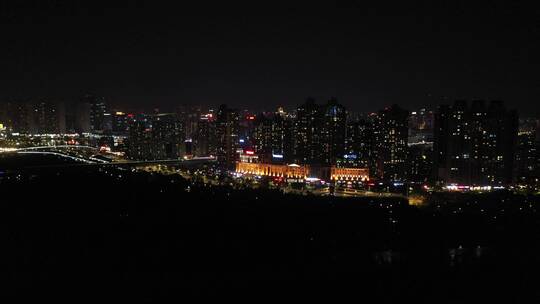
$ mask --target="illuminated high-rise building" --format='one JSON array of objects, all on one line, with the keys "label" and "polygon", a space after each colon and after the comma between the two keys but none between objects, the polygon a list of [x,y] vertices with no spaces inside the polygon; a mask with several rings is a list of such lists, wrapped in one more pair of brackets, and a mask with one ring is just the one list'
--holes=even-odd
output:
[{"label": "illuminated high-rise building", "polygon": [[407,173],[408,181],[414,182],[421,183],[431,182],[433,178],[433,168],[434,162],[433,143],[415,143],[413,144],[409,144],[408,159],[408,171]]},{"label": "illuminated high-rise building", "polygon": [[59,115],[57,105],[54,103],[46,100],[42,100],[34,104],[33,111],[33,120],[35,127],[37,133],[48,134],[59,133]]},{"label": "illuminated high-rise building", "polygon": [[129,122],[128,155],[131,159],[146,160],[153,160],[176,159],[184,156],[184,134],[181,124],[178,120],[176,114],[163,113],[149,116],[141,116]]},{"label": "illuminated high-rise building", "polygon": [[197,125],[197,132],[194,138],[194,155],[202,157],[216,156],[217,152],[216,131],[216,126],[214,114],[210,112],[206,114],[202,114],[199,121]]},{"label": "illuminated high-rise building", "polygon": [[522,123],[520,124],[515,160],[515,182],[522,185],[540,185],[540,158],[539,143],[537,139],[537,132],[536,128],[528,128]]},{"label": "illuminated high-rise building", "polygon": [[338,160],[338,167],[367,168],[373,173],[375,170],[374,144],[373,129],[373,125],[371,122],[364,120],[359,120],[357,121],[348,123],[345,142],[345,153],[342,159]]},{"label": "illuminated high-rise building", "polygon": [[198,124],[200,121],[201,114],[202,112],[200,107],[192,106],[181,106],[177,108],[176,112],[178,119],[182,124],[184,128],[185,138],[188,140],[190,140],[197,136]]},{"label": "illuminated high-rise building", "polygon": [[280,108],[274,115],[272,120],[271,141],[271,145],[272,163],[289,163],[293,161],[293,156],[294,130],[293,128],[294,122],[292,118]]},{"label": "illuminated high-rise building", "polygon": [[259,161],[265,163],[270,163],[272,160],[272,129],[273,121],[271,115],[272,114],[262,113],[256,116],[254,127],[253,146],[254,151],[258,157]]},{"label": "illuminated high-rise building", "polygon": [[237,149],[239,142],[239,114],[237,110],[228,108],[226,105],[221,105],[218,110],[216,122],[217,148],[217,160],[223,167],[233,168],[238,158]]},{"label": "illuminated high-rise building", "polygon": [[483,101],[473,101],[470,106],[466,101],[456,101],[453,106],[441,106],[436,114],[435,125],[435,139],[434,148],[438,179],[447,183],[457,183],[475,185],[498,185],[512,182],[512,176],[518,128],[518,121],[517,112],[505,108],[503,103],[499,101],[493,101],[488,105]]},{"label": "illuminated high-rise building", "polygon": [[308,98],[305,103],[299,106],[296,111],[296,115],[294,123],[294,142],[292,148],[294,156],[293,160],[298,163],[305,164],[334,165],[345,156],[345,148],[347,121],[347,112],[344,106],[338,103],[336,99],[332,99],[323,105],[317,105],[313,98]]},{"label": "illuminated high-rise building", "polygon": [[321,163],[325,165],[335,165],[338,159],[344,159],[345,151],[347,120],[347,112],[344,106],[338,103],[336,99],[334,98],[329,100],[326,104],[320,107],[321,124],[319,129],[320,135],[320,150],[321,148],[320,157]]},{"label": "illuminated high-rise building", "polygon": [[407,179],[408,121],[409,112],[396,105],[383,109],[373,116],[374,124],[375,150],[377,162],[376,177],[390,181],[403,181]]},{"label": "illuminated high-rise building", "polygon": [[108,136],[112,132],[113,120],[114,118],[112,113],[108,112],[105,112],[103,116],[103,121],[101,133],[107,134]]},{"label": "illuminated high-rise building", "polygon": [[420,183],[431,182],[433,178],[433,164],[434,119],[434,112],[423,108],[416,111],[411,111],[409,118],[409,123],[408,144],[409,148],[408,159],[408,181]]},{"label": "illuminated high-rise building", "polygon": [[321,162],[321,131],[322,127],[321,118],[319,107],[312,98],[308,98],[305,103],[301,105],[297,108],[294,129],[295,130],[293,151],[294,155],[294,161],[301,164],[317,164]]},{"label": "illuminated high-rise building", "polygon": [[142,120],[136,120],[131,122],[130,121],[129,129],[128,146],[127,155],[130,159],[139,160],[150,160],[154,159],[152,151],[152,135],[151,130],[148,125],[146,121]]},{"label": "illuminated high-rise building", "polygon": [[112,124],[111,128],[113,133],[116,134],[121,135],[125,134],[128,130],[128,115],[123,112],[117,111],[112,114]]},{"label": "illuminated high-rise building", "polygon": [[176,114],[171,113],[153,115],[152,120],[152,136],[153,148],[152,146],[153,153],[152,153],[155,159],[177,159],[183,156],[185,149],[184,144],[185,138],[185,134],[181,123],[178,119]]},{"label": "illuminated high-rise building", "polygon": [[108,112],[107,106],[103,97],[98,97],[90,94],[87,94],[82,98],[82,102],[90,105],[90,113],[89,117],[90,123],[90,131],[99,133],[104,131],[107,127],[106,115]]},{"label": "illuminated high-rise building", "polygon": [[419,109],[421,110],[411,112],[409,118],[409,128],[408,143],[410,144],[433,143],[434,135],[434,115],[433,111],[427,110],[425,108]]},{"label": "illuminated high-rise building", "polygon": [[30,131],[31,119],[32,115],[31,114],[32,110],[29,102],[24,100],[15,100],[7,102],[4,108],[5,118],[4,117],[6,129],[10,132],[17,133],[29,133]]},{"label": "illuminated high-rise building", "polygon": [[243,150],[255,150],[256,139],[255,138],[256,126],[259,122],[258,115],[256,115],[250,111],[245,110],[240,112],[239,112],[238,135],[238,150],[242,149]]}]

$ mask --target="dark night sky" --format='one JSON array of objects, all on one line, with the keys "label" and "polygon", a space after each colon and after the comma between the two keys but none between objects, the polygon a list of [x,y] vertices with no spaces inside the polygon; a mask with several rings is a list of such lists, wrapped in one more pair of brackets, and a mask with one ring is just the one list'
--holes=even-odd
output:
[{"label": "dark night sky", "polygon": [[513,2],[449,1],[445,4],[414,4],[410,2],[398,7],[380,2],[379,6],[315,7],[261,6],[214,6],[209,2],[196,6],[161,6],[155,1],[100,5],[65,4],[58,1],[45,1],[22,5],[14,1],[3,1],[0,8],[2,46],[0,50],[0,98],[27,97],[50,97],[70,101],[89,91],[106,97],[116,106],[146,107],[161,106],[165,108],[180,104],[216,105],[222,103],[259,110],[300,104],[308,95],[322,101],[334,95],[348,107],[360,111],[374,110],[396,102],[410,109],[460,98],[501,99],[524,112],[537,112],[540,95],[540,10]]}]

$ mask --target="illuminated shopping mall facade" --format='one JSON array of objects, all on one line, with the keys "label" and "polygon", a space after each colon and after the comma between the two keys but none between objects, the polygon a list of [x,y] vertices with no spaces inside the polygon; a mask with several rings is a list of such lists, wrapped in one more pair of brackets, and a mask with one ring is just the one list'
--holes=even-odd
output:
[{"label": "illuminated shopping mall facade", "polygon": [[360,182],[369,180],[369,170],[366,168],[339,168],[334,166],[330,167],[312,167],[305,165],[290,164],[286,165],[259,163],[237,162],[236,165],[236,173],[256,175],[261,176],[280,177],[291,179],[319,178],[323,180],[342,181],[349,181]]}]

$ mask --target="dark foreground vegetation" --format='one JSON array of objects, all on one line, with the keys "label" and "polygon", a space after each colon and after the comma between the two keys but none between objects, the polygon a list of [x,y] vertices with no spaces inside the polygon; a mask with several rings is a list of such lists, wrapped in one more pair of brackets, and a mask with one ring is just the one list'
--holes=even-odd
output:
[{"label": "dark foreground vegetation", "polygon": [[437,303],[488,302],[538,302],[540,261],[539,218],[536,198],[504,193],[434,198],[432,205],[423,208],[411,207],[399,199],[345,199],[287,195],[265,190],[239,190],[190,184],[179,177],[164,176],[113,169],[79,168],[49,168],[4,172],[0,178],[0,232],[3,246],[0,254],[1,266],[9,282],[8,290],[21,297],[31,295],[44,298],[68,296],[76,302],[87,299],[148,301],[164,298],[186,299],[191,296],[245,299],[257,302],[270,298],[283,299],[351,299],[355,302],[398,302],[408,301]]}]

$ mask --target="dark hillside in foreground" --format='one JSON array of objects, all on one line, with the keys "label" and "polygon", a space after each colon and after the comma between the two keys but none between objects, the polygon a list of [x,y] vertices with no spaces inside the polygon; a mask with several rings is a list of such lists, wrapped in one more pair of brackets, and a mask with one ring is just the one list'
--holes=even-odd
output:
[{"label": "dark hillside in foreground", "polygon": [[273,296],[284,298],[291,294],[297,297],[351,297],[358,300],[374,297],[382,301],[413,300],[445,303],[498,300],[518,302],[531,297],[538,299],[537,276],[540,264],[538,235],[540,226],[536,198],[504,194],[456,197],[455,201],[419,209],[396,199],[345,199],[283,195],[278,192],[258,190],[235,190],[228,188],[191,185],[179,177],[169,177],[119,170],[76,167],[62,169],[54,168],[23,172],[19,175],[4,175],[0,181],[1,202],[0,206],[2,247],[1,264],[14,291],[21,295],[35,291],[44,296],[74,295],[73,299],[97,298],[153,300],[163,297],[184,298],[191,295],[245,298],[256,301]]}]

